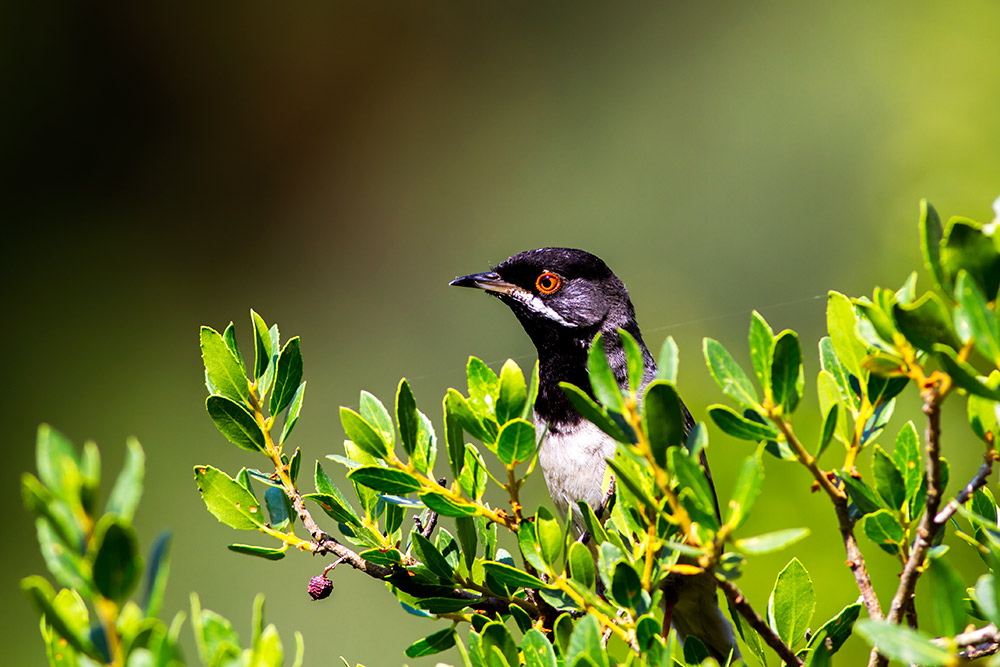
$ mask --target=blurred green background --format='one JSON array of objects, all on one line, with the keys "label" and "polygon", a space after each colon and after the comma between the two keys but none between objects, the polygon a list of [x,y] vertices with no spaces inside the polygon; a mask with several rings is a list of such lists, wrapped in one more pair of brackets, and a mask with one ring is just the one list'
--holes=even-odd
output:
[{"label": "blurred green background", "polygon": [[[43,571],[31,522],[20,508],[18,475],[34,466],[32,452],[37,423],[48,421],[76,441],[97,440],[110,478],[118,468],[126,436],[138,436],[148,456],[147,490],[136,521],[145,546],[165,527],[176,533],[167,610],[185,609],[190,590],[247,633],[252,597],[262,591],[286,643],[297,628],[306,636],[307,664],[402,664],[404,646],[442,626],[406,616],[382,587],[345,569],[337,571],[335,596],[321,604],[307,601],[305,582],[327,562],[300,556],[275,564],[231,554],[224,545],[249,537],[224,527],[206,512],[193,484],[192,465],[209,462],[233,473],[254,460],[224,441],[205,414],[197,326],[237,323],[246,350],[249,307],[302,340],[309,390],[294,438],[308,462],[342,450],[337,406],[355,404],[362,387],[389,401],[400,376],[409,377],[422,408],[436,418],[445,388],[463,385],[464,360],[472,353],[496,365],[510,355],[529,369],[535,354],[512,316],[495,299],[446,287],[449,280],[531,247],[567,244],[601,255],[627,284],[651,347],[673,334],[681,347],[681,388],[697,419],[719,398],[700,357],[701,337],[717,337],[743,360],[750,309],[802,334],[812,379],[828,289],[860,296],[877,284],[897,287],[920,262],[916,236],[917,201],[925,195],[943,212],[987,220],[1000,186],[1000,4],[981,0],[962,3],[617,3],[613,5],[486,3],[317,3],[270,11],[259,5],[4,3],[0,10],[0,142],[6,174],[0,187],[3,222],[5,464],[2,487],[7,519],[0,565],[8,665],[43,665],[36,614],[16,588],[20,577]],[[769,459],[766,491],[748,531],[809,525],[814,534],[796,550],[813,577],[819,598],[814,628],[857,597],[830,508],[799,468]],[[954,481],[971,476],[979,452],[955,400],[944,427]],[[776,574],[792,553],[753,560],[740,584],[761,611]],[[724,497],[747,445],[714,434],[710,455]],[[861,537],[885,605],[899,567]],[[853,638],[837,664],[858,664],[866,648]],[[549,501],[539,478],[530,489],[529,503]],[[965,558],[966,584],[973,584],[979,562]],[[916,414],[910,392],[896,412]],[[816,416],[809,414],[800,428],[810,440]]]}]

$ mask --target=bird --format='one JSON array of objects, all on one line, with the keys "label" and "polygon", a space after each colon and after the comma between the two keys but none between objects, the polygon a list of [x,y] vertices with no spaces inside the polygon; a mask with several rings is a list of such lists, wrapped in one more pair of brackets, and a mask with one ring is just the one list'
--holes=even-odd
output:
[{"label": "bird", "polygon": [[[587,360],[592,341],[599,332],[611,370],[624,391],[628,386],[626,353],[618,330],[627,331],[638,343],[644,361],[643,388],[656,377],[657,365],[642,337],[627,288],[602,259],[586,251],[572,248],[548,247],[519,252],[487,271],[454,278],[449,285],[479,289],[496,297],[510,308],[537,350],[539,379],[534,414],[536,430],[547,429],[538,458],[552,501],[563,516],[572,509],[575,531],[583,533],[582,517],[576,504],[580,500],[591,506],[600,519],[605,508],[607,459],[614,456],[616,441],[578,413],[558,384],[567,381],[592,395]],[[705,572],[695,575],[669,577],[664,587],[665,625],[672,623],[681,638],[696,636],[722,665],[730,655],[739,656],[731,626],[719,609],[714,574]],[[682,402],[685,433],[693,427],[695,421]],[[701,462],[715,494],[703,449]]]}]

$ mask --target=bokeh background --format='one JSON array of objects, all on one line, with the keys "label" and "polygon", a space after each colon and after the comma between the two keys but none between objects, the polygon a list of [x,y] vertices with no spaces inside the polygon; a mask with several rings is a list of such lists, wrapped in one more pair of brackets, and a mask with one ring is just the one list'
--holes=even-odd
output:
[{"label": "bokeh background", "polygon": [[[0,574],[6,665],[43,665],[36,613],[18,591],[18,579],[43,570],[30,521],[20,508],[18,475],[34,466],[32,452],[37,423],[48,421],[79,443],[92,438],[101,445],[108,480],[119,467],[126,436],[137,435],[148,454],[147,490],[136,521],[145,547],[163,527],[175,533],[167,611],[186,609],[189,591],[248,632],[251,599],[259,591],[288,645],[294,628],[304,632],[308,664],[403,664],[406,645],[441,626],[404,615],[381,585],[341,569],[332,599],[309,603],[304,585],[326,562],[294,555],[277,565],[231,554],[225,544],[245,540],[207,514],[193,484],[192,465],[208,462],[234,473],[253,458],[226,443],[206,416],[197,335],[199,325],[237,323],[246,350],[249,307],[302,340],[309,389],[295,437],[308,464],[342,448],[337,406],[355,404],[363,387],[389,401],[400,376],[409,377],[421,406],[433,416],[447,386],[462,387],[465,359],[472,353],[496,365],[510,355],[529,369],[535,353],[515,321],[495,299],[446,287],[449,279],[542,244],[583,247],[603,256],[628,285],[651,347],[673,334],[681,347],[681,388],[698,419],[719,398],[700,357],[701,337],[717,337],[744,359],[750,309],[804,336],[809,378],[818,370],[814,345],[823,328],[826,290],[865,295],[874,285],[897,286],[920,264],[916,235],[917,201],[928,196],[943,214],[987,219],[1000,186],[1000,5],[989,0],[953,4],[925,1],[905,3],[484,3],[308,3],[273,11],[258,4],[181,6],[175,3],[4,3],[0,8],[0,125],[3,304],[4,508]],[[814,533],[795,550],[814,578],[819,600],[814,628],[857,597],[829,508],[797,467],[771,460],[765,491],[748,531],[809,525]],[[978,445],[962,430],[962,406],[952,405],[945,426],[954,479],[968,478],[976,464]],[[752,561],[741,584],[760,610],[788,552]],[[710,453],[721,493],[726,495],[747,445],[714,434]],[[888,556],[864,541],[874,579],[887,604],[898,568]],[[866,648],[853,638],[837,664],[858,664]],[[530,502],[548,502],[541,480],[533,481]],[[914,413],[915,399],[907,394],[896,414]],[[973,584],[978,562],[966,558],[966,584]],[[810,437],[814,414],[800,428]]]}]

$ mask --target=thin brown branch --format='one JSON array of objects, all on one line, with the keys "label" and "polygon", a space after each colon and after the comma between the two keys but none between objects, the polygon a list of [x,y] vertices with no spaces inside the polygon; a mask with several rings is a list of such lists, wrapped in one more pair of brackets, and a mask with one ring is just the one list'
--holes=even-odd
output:
[{"label": "thin brown branch", "polygon": [[[941,404],[945,395],[936,384],[925,389],[923,411],[927,415],[926,442],[926,464],[927,488],[925,512],[918,526],[916,538],[913,543],[909,557],[904,566],[896,592],[892,600],[886,620],[892,623],[899,624],[907,608],[911,605],[917,581],[922,571],[927,554],[942,524],[935,521],[941,502],[940,429]],[[871,653],[869,663],[870,667],[885,667],[888,663],[887,658],[873,649]]]},{"label": "thin brown branch", "polygon": [[1000,652],[1000,632],[994,624],[990,624],[981,628],[961,633],[953,637],[940,637],[931,641],[945,648],[953,645],[963,649],[959,653],[960,658],[966,661],[973,660]]},{"label": "thin brown branch", "polygon": [[800,667],[803,663],[794,652],[774,631],[760,615],[753,609],[737,586],[728,580],[717,577],[719,586],[733,606],[754,630],[758,632],[767,645],[774,650],[786,665]]},{"label": "thin brown branch", "polygon": [[956,496],[945,505],[934,517],[934,523],[940,526],[944,524],[951,518],[958,508],[970,499],[976,490],[984,486],[989,476],[992,472],[994,462],[998,459],[997,450],[990,448],[984,456],[984,460],[977,472]]},{"label": "thin brown branch", "polygon": [[850,518],[847,501],[843,499],[838,499],[833,501],[847,558],[846,563],[851,570],[870,618],[877,620],[881,620],[883,616],[879,601],[871,582],[867,569],[865,560],[854,533],[854,522]]}]

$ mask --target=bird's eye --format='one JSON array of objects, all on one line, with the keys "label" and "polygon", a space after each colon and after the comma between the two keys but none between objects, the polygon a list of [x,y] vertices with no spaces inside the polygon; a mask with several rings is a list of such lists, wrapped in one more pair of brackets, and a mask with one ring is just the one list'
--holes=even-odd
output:
[{"label": "bird's eye", "polygon": [[545,272],[538,277],[535,284],[540,293],[546,295],[551,294],[558,290],[561,286],[561,278],[556,274],[549,272]]}]

